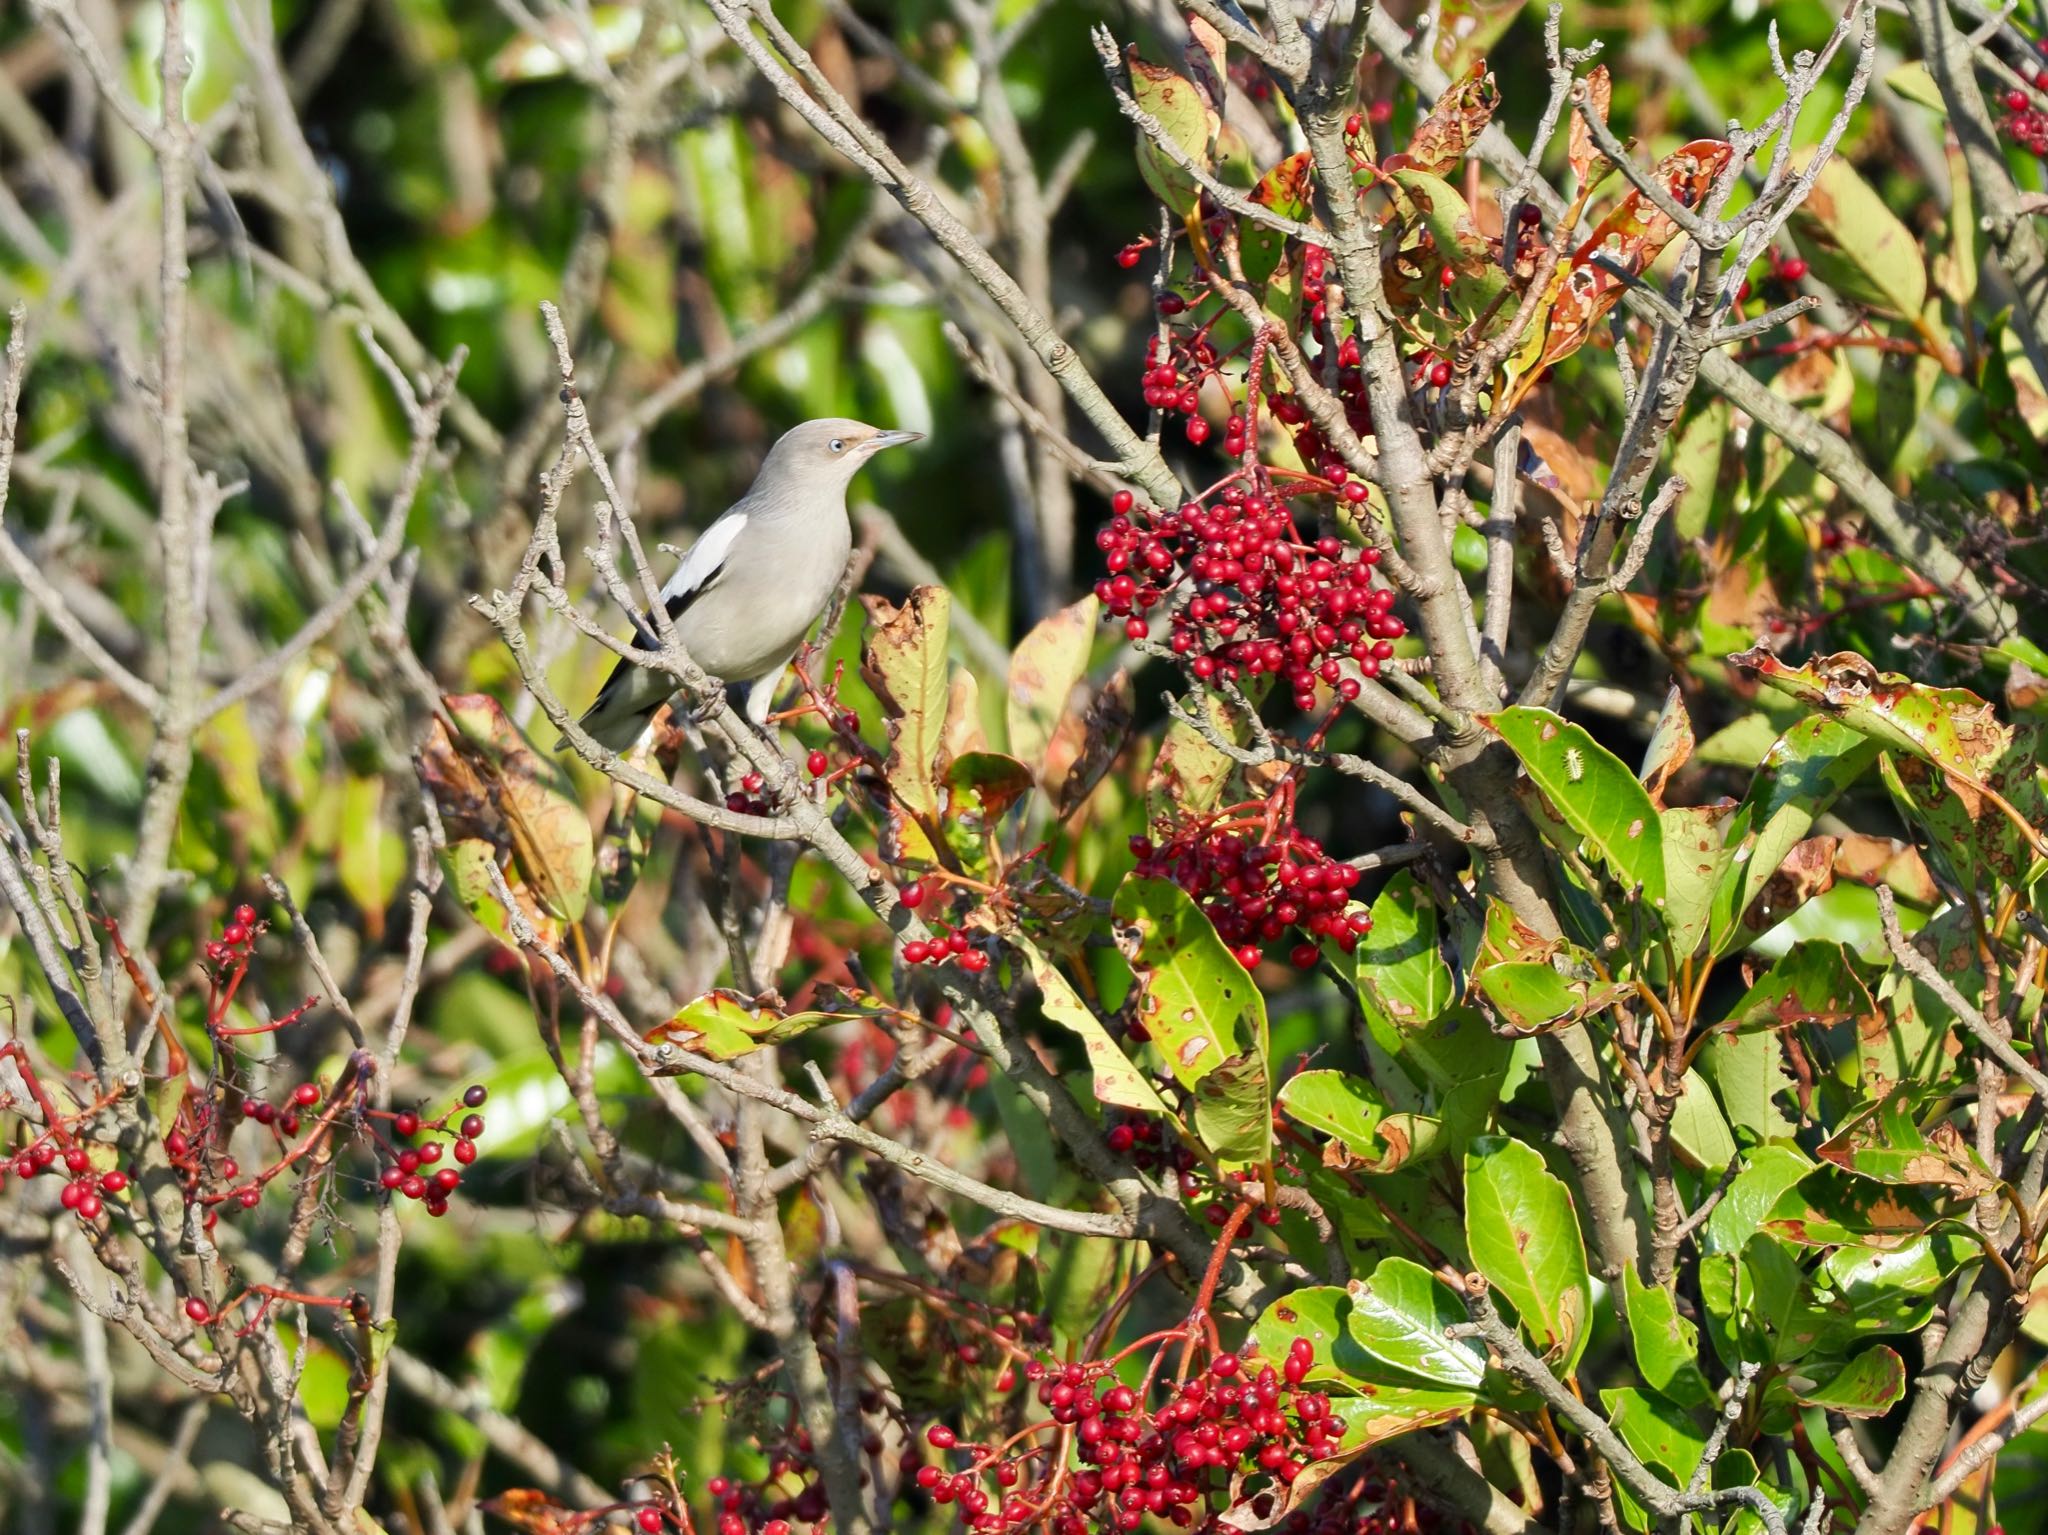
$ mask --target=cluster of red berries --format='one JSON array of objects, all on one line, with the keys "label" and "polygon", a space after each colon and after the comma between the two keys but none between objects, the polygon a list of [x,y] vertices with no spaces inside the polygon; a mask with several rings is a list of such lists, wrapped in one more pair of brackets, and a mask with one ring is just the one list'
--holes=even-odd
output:
[{"label": "cluster of red berries", "polygon": [[[2008,137],[2038,158],[2048,158],[2048,114],[2034,107],[2026,92],[2014,89],[2003,98],[2007,112],[2002,125]],[[2041,74],[2048,78],[2048,69]]]},{"label": "cluster of red berries", "polygon": [[1096,535],[1109,574],[1096,583],[1096,594],[1133,639],[1149,636],[1147,614],[1185,577],[1194,594],[1172,612],[1170,647],[1199,681],[1273,675],[1286,681],[1302,711],[1313,709],[1318,681],[1354,698],[1360,685],[1343,664],[1348,659],[1364,677],[1376,676],[1406,627],[1393,613],[1394,590],[1373,585],[1378,554],[1326,534],[1306,543],[1284,501],[1233,483],[1223,488],[1212,506],[1195,502],[1167,512],[1137,506],[1129,491],[1115,493],[1112,519]]},{"label": "cluster of red berries", "polygon": [[[452,1143],[431,1138],[418,1146],[395,1150],[394,1159],[380,1173],[380,1187],[409,1199],[423,1202],[430,1217],[446,1215],[449,1197],[461,1186],[461,1168],[473,1164],[478,1155],[477,1142],[487,1128],[481,1115],[471,1111],[460,1118]],[[425,1121],[411,1110],[391,1114],[392,1133],[396,1140],[410,1142],[424,1129],[443,1131],[454,1116],[453,1110],[433,1121]],[[472,1111],[481,1107],[489,1095],[483,1084],[472,1084],[462,1093],[462,1106]],[[436,1166],[445,1155],[460,1166]]]},{"label": "cluster of red berries", "polygon": [[84,1222],[96,1221],[102,1213],[105,1199],[122,1193],[130,1184],[129,1174],[117,1168],[101,1171],[94,1168],[89,1154],[83,1146],[75,1144],[61,1150],[52,1139],[44,1138],[16,1153],[11,1162],[0,1164],[0,1180],[9,1171],[23,1181],[54,1171],[60,1163],[64,1172],[69,1175],[59,1197],[62,1208],[75,1212]]},{"label": "cluster of red berries", "polygon": [[1200,1162],[1191,1148],[1165,1134],[1165,1126],[1158,1117],[1150,1115],[1133,1115],[1112,1121],[1105,1134],[1105,1141],[1109,1149],[1128,1156],[1140,1171],[1151,1171],[1166,1167],[1184,1179],[1190,1179]]},{"label": "cluster of red berries", "polygon": [[[931,940],[913,940],[903,945],[902,958],[909,965],[956,963],[969,973],[979,973],[987,969],[991,958],[986,950],[976,947],[972,938],[962,929],[947,929],[934,918],[926,922],[933,934]],[[905,908],[915,911],[923,907],[929,892],[923,881],[912,881],[899,888],[898,899]]]},{"label": "cluster of red berries", "polygon": [[765,787],[765,780],[759,772],[750,771],[741,778],[739,789],[727,794],[725,802],[726,808],[733,813],[766,816],[769,812],[769,807],[761,796]]},{"label": "cluster of red berries", "polygon": [[261,922],[255,909],[246,903],[236,907],[228,921],[224,924],[219,938],[208,942],[203,949],[204,957],[213,964],[221,965],[247,959],[257,937],[268,927]]},{"label": "cluster of red berries", "polygon": [[[985,1534],[1041,1523],[1056,1535],[1136,1530],[1151,1516],[1185,1529],[1205,1522],[1223,1507],[1243,1499],[1245,1479],[1259,1482],[1248,1501],[1270,1512],[1272,1497],[1313,1462],[1336,1452],[1343,1431],[1326,1395],[1301,1389],[1314,1364],[1314,1345],[1301,1338],[1278,1367],[1219,1351],[1203,1370],[1175,1383],[1163,1378],[1136,1389],[1117,1378],[1108,1363],[1031,1363],[1024,1372],[1049,1420],[1039,1428],[1072,1445],[1077,1469],[1062,1464],[1029,1430],[996,1444],[971,1443],[946,1423],[932,1424],[924,1437],[942,1455],[965,1453],[967,1464],[956,1471],[936,1462],[918,1466],[913,1479],[937,1504],[958,1506],[966,1528]],[[1178,1345],[1169,1340],[1154,1363],[1155,1370]]]},{"label": "cluster of red berries", "polygon": [[[1179,413],[1186,417],[1185,434],[1188,442],[1199,447],[1211,434],[1210,424],[1199,412],[1201,390],[1208,379],[1216,375],[1217,356],[1204,327],[1187,337],[1170,342],[1168,355],[1161,359],[1157,334],[1148,340],[1145,367],[1141,377],[1145,405],[1154,409]],[[1227,432],[1226,450],[1235,456],[1243,452],[1245,436],[1242,417],[1233,417],[1234,431]],[[1183,312],[1187,302],[1179,295],[1168,291],[1158,300],[1161,313],[1171,316]]]},{"label": "cluster of red berries", "polygon": [[[829,1517],[829,1501],[813,1460],[811,1435],[799,1426],[772,1455],[767,1477],[760,1484],[746,1484],[725,1475],[715,1475],[706,1482],[706,1490],[716,1502],[717,1514],[714,1527],[718,1535],[790,1535],[793,1521],[816,1526]],[[863,1447],[870,1455],[881,1451],[879,1439],[871,1438]],[[642,1516],[641,1529],[652,1535],[660,1526],[649,1526]],[[783,1490],[793,1480],[797,1485],[794,1491]]]},{"label": "cluster of red berries", "polygon": [[1361,876],[1357,867],[1329,858],[1318,841],[1290,830],[1276,840],[1262,842],[1243,834],[1190,824],[1162,845],[1142,836],[1130,839],[1139,876],[1172,880],[1197,901],[1246,969],[1257,966],[1264,947],[1292,929],[1308,935],[1290,951],[1291,962],[1300,969],[1313,968],[1320,954],[1318,940],[1328,940],[1349,954],[1372,923],[1364,910],[1348,911],[1350,892]]}]

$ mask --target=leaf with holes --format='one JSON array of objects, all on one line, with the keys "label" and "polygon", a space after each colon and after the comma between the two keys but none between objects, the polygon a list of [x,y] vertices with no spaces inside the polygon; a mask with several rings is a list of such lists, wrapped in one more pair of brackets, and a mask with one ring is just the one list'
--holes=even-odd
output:
[{"label": "leaf with holes", "polygon": [[1439,176],[1454,170],[1491,120],[1500,98],[1497,82],[1481,60],[1448,87],[1414,131],[1404,154],[1390,157],[1387,167],[1391,171],[1397,164]]}]

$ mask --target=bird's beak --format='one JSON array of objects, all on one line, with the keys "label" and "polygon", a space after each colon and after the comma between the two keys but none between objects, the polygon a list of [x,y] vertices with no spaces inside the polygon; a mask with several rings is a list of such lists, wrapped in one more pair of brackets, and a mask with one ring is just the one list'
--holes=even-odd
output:
[{"label": "bird's beak", "polygon": [[886,448],[907,444],[922,440],[924,433],[904,430],[889,430],[880,432],[869,440],[870,452],[878,452]]}]

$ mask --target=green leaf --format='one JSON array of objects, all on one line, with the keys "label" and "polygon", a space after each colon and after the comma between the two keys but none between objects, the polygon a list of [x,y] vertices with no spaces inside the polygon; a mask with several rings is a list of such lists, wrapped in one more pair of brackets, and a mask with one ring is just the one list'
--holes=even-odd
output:
[{"label": "green leaf", "polygon": [[1518,1141],[1492,1136],[1474,1139],[1465,1158],[1467,1244],[1475,1266],[1513,1304],[1538,1352],[1557,1360],[1568,1373],[1583,1352],[1591,1326],[1591,1290],[1583,1241],[1567,1188],[1548,1170],[1539,1152]]},{"label": "green leaf", "polygon": [[1454,278],[1445,296],[1458,314],[1476,317],[1493,304],[1507,288],[1507,276],[1479,230],[1462,195],[1442,176],[1404,167],[1391,167],[1386,173],[1401,189],[1434,246],[1433,260],[1435,272],[1449,266]]},{"label": "green leaf", "polygon": [[1958,1198],[1974,1198],[1996,1186],[1997,1179],[1981,1165],[1952,1119],[1940,1118],[1923,1131],[1916,1118],[1919,1094],[1914,1087],[1902,1084],[1843,1123],[1817,1153],[1822,1159],[1859,1176],[1880,1182],[1941,1188]]},{"label": "green leaf", "polygon": [[1732,854],[1717,889],[1709,935],[1709,952],[1718,957],[1739,941],[1742,918],[1793,848],[1840,794],[1849,787],[1878,756],[1874,745],[1845,725],[1826,718],[1814,718],[1793,726],[1771,746],[1724,836]]},{"label": "green leaf", "polygon": [[1671,807],[1661,811],[1666,869],[1666,921],[1673,953],[1681,957],[1694,955],[1710,928],[1716,893],[1737,850],[1725,844],[1727,825],[1735,811],[1734,805]]},{"label": "green leaf", "polygon": [[1652,1388],[1669,1399],[1690,1406],[1710,1405],[1715,1397],[1698,1364],[1698,1334],[1693,1324],[1679,1313],[1673,1293],[1660,1286],[1645,1285],[1632,1263],[1623,1268],[1624,1299],[1632,1349],[1638,1369]]},{"label": "green leaf", "polygon": [[1104,1103],[1173,1120],[1177,1119],[1141,1070],[1129,1060],[1069,982],[1037,946],[1020,934],[1010,940],[1024,955],[1034,981],[1041,990],[1044,1016],[1080,1037],[1090,1063],[1094,1097]]},{"label": "green leaf", "polygon": [[1793,1094],[1797,1084],[1783,1063],[1783,1046],[1775,1032],[1731,1033],[1715,1031],[1697,1057],[1696,1071],[1713,1086],[1728,1122],[1759,1142],[1790,1136],[1796,1127],[1779,1106],[1779,1094]]},{"label": "green leaf", "polygon": [[1931,796],[1937,788],[1929,774],[1907,767],[1908,761],[1927,764],[1945,780],[1945,789],[1963,802],[1955,817],[1929,824],[1936,837],[1955,836],[1959,826],[1986,822],[1988,838],[1978,850],[2008,884],[2020,884],[2031,855],[2048,854],[2048,840],[2034,824],[2044,819],[2032,730],[2022,734],[2000,720],[1993,706],[1967,689],[1928,687],[1896,673],[1880,672],[1859,654],[1839,653],[1795,669],[1758,648],[1730,659],[1773,687],[1830,714],[1843,725],[1890,751],[1909,814],[1920,806],[1915,788]]},{"label": "green leaf", "polygon": [[1582,728],[1545,709],[1516,706],[1482,718],[1510,745],[1554,811],[1606,863],[1624,889],[1640,890],[1641,900],[1661,913],[1666,893],[1662,827],[1658,812],[1635,775]]},{"label": "green leaf", "polygon": [[362,915],[368,935],[373,938],[383,931],[384,917],[405,876],[408,861],[406,843],[382,816],[383,779],[351,776],[344,781],[341,800],[340,835],[335,853],[337,875],[343,888]]},{"label": "green leaf", "polygon": [[1304,1383],[1323,1384],[1347,1382],[1350,1378],[1339,1362],[1340,1340],[1347,1340],[1347,1318],[1351,1302],[1349,1292],[1341,1286],[1317,1286],[1291,1290],[1261,1313],[1251,1330],[1251,1340],[1257,1352],[1277,1368],[1288,1358],[1296,1338],[1305,1338],[1314,1348],[1313,1362]]},{"label": "green leaf", "polygon": [[1374,1359],[1393,1369],[1431,1382],[1476,1392],[1486,1372],[1486,1353],[1468,1340],[1446,1337],[1446,1328],[1468,1322],[1466,1310],[1453,1291],[1426,1269],[1408,1259],[1392,1255],[1381,1260],[1369,1279],[1352,1283],[1348,1331],[1352,1340]]},{"label": "green leaf", "polygon": [[1263,996],[1201,910],[1179,886],[1167,881],[1132,877],[1119,886],[1113,907],[1117,941],[1134,971],[1141,995],[1136,1014],[1178,1082],[1200,1094],[1205,1080],[1229,1067],[1227,1075],[1197,1103],[1196,1125],[1227,1137],[1227,1146],[1210,1147],[1238,1166],[1264,1160],[1270,1137],[1267,1020]]},{"label": "green leaf", "polygon": [[[1193,164],[1209,169],[1210,109],[1194,83],[1168,68],[1145,61],[1132,50],[1127,56],[1133,97],[1140,107],[1156,119],[1168,138],[1186,153]],[[1194,209],[1200,194],[1200,183],[1142,133],[1137,136],[1137,151],[1141,175],[1157,199],[1184,217]]]},{"label": "green leaf", "polygon": [[1883,83],[1900,96],[1947,116],[1947,107],[1939,87],[1925,63],[1919,60],[1910,60],[1895,67],[1883,77]]},{"label": "green leaf", "polygon": [[1073,689],[1085,674],[1100,607],[1092,594],[1038,622],[1014,650],[1006,680],[1005,707],[1010,753],[1043,779],[1047,769],[1047,751],[1068,708]]},{"label": "green leaf", "polygon": [[[1835,154],[1822,167],[1807,196],[1794,211],[1791,224],[1816,277],[1852,303],[1881,310],[1910,321],[1920,316],[1928,291],[1922,244],[1877,191],[1867,184],[1844,157]],[[1815,150],[1794,154],[1791,170],[1802,173]]]},{"label": "green leaf", "polygon": [[1025,764],[1007,755],[990,751],[971,751],[958,756],[947,766],[944,781],[951,794],[951,807],[957,809],[965,796],[971,796],[984,825],[991,825],[1034,786],[1034,775]]},{"label": "green leaf", "polygon": [[1364,1383],[1355,1396],[1332,1396],[1330,1414],[1344,1426],[1339,1452],[1347,1457],[1406,1433],[1462,1417],[1470,1411],[1474,1397],[1469,1391]]},{"label": "green leaf", "polygon": [[1689,1479],[1705,1450],[1705,1437],[1688,1413],[1669,1402],[1630,1387],[1602,1390],[1601,1401],[1617,1434],[1642,1461],[1664,1468],[1681,1486]]},{"label": "green leaf", "polygon": [[1266,1061],[1262,1055],[1243,1054],[1231,1057],[1195,1083],[1193,1120],[1198,1140],[1229,1170],[1266,1164],[1271,1157],[1271,1100]]},{"label": "green leaf", "polygon": [[1918,1237],[1890,1250],[1839,1249],[1824,1260],[1815,1278],[1811,1303],[1800,1322],[1821,1344],[1835,1345],[1866,1336],[1917,1332],[1932,1317],[1937,1293],[1961,1262],[1982,1256],[1977,1244],[1955,1233],[1941,1232]]},{"label": "green leaf", "polygon": [[820,1027],[859,1018],[881,1016],[887,1011],[879,1007],[835,1012],[807,1011],[789,1014],[757,1005],[743,995],[725,990],[714,990],[686,1005],[670,1019],[652,1028],[645,1037],[651,1042],[669,1041],[684,1049],[718,1060],[731,1060],[768,1045],[785,1042]]},{"label": "green leaf", "polygon": [[1760,1228],[1781,1197],[1813,1170],[1815,1164],[1790,1145],[1772,1144],[1759,1147],[1748,1155],[1744,1166],[1706,1222],[1704,1248],[1710,1252],[1738,1253]]},{"label": "green leaf", "polygon": [[[1251,201],[1282,217],[1304,223],[1310,216],[1313,178],[1311,153],[1304,149],[1284,159],[1264,174],[1251,192]],[[1246,216],[1239,223],[1240,260],[1246,280],[1256,288],[1265,285],[1282,263],[1288,236]]]},{"label": "green leaf", "polygon": [[1905,1367],[1902,1359],[1890,1346],[1879,1344],[1863,1351],[1847,1362],[1837,1364],[1812,1361],[1782,1378],[1791,1395],[1800,1405],[1817,1407],[1849,1417],[1872,1418],[1883,1416],[1905,1396]]},{"label": "green leaf", "polygon": [[1299,1072],[1284,1084],[1277,1097],[1278,1105],[1299,1123],[1336,1138],[1351,1155],[1362,1160],[1375,1159],[1383,1150],[1374,1132],[1387,1112],[1387,1103],[1370,1082],[1344,1072],[1328,1069]]},{"label": "green leaf", "polygon": [[1526,1034],[1548,1032],[1575,1023],[1589,1014],[1600,1011],[1629,990],[1625,985],[1563,975],[1551,961],[1514,961],[1491,964],[1477,970],[1473,979],[1509,1023]]},{"label": "green leaf", "polygon": [[1418,887],[1410,870],[1402,869],[1389,881],[1371,907],[1372,925],[1356,948],[1354,976],[1362,996],[1396,1028],[1411,1029],[1440,1017],[1455,995],[1453,976],[1440,951],[1436,907]]},{"label": "green leaf", "polygon": [[1681,1094],[1673,1113],[1670,1129],[1674,1147],[1684,1165],[1717,1174],[1735,1160],[1738,1148],[1707,1084],[1697,1070],[1688,1070],[1683,1078]]},{"label": "green leaf", "polygon": [[891,747],[885,767],[889,791],[887,834],[883,840],[883,857],[894,863],[930,860],[936,856],[930,828],[938,827],[941,809],[937,777],[942,756],[949,690],[947,649],[951,598],[942,587],[914,587],[899,609],[878,596],[864,599],[870,619],[861,672],[883,707]]}]

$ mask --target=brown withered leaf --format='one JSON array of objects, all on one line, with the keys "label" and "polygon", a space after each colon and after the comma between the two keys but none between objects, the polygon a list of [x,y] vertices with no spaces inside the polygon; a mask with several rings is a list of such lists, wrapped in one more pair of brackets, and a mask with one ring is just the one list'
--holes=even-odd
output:
[{"label": "brown withered leaf", "polygon": [[[1582,188],[1591,185],[1607,172],[1608,163],[1595,147],[1592,135],[1580,113],[1575,109],[1572,114],[1569,136],[1569,162],[1578,186]],[[1588,107],[1604,125],[1607,121],[1612,89],[1610,76],[1605,64],[1595,66],[1584,78]]]},{"label": "brown withered leaf", "polygon": [[557,1502],[547,1494],[537,1489],[508,1489],[492,1497],[482,1500],[477,1506],[483,1511],[531,1535],[579,1535],[603,1516],[573,1510]]},{"label": "brown withered leaf", "polygon": [[1202,94],[1209,108],[1220,115],[1225,105],[1226,46],[1224,38],[1209,21],[1191,12],[1185,15],[1190,37],[1183,50],[1183,59],[1188,69],[1188,77]]},{"label": "brown withered leaf", "polygon": [[1809,838],[1795,844],[1744,913],[1738,928],[1742,938],[1730,947],[1746,945],[1808,902],[1832,888],[1835,881],[1835,857],[1838,839],[1831,836]]},{"label": "brown withered leaf", "polygon": [[[1679,226],[1638,191],[1631,190],[1595,229],[1568,264],[1560,263],[1543,324],[1535,327],[1507,368],[1513,383],[1509,403],[1518,403],[1542,373],[1581,348],[1627,289],[1629,278],[1642,276],[1677,235]],[[1676,203],[1688,209],[1699,207],[1733,155],[1727,141],[1703,139],[1689,143],[1661,160],[1653,172]]]},{"label": "brown withered leaf", "polygon": [[1097,693],[1083,716],[1081,743],[1059,782],[1056,815],[1063,821],[1087,799],[1117,758],[1129,736],[1134,716],[1133,686],[1127,673],[1120,668]]},{"label": "brown withered leaf", "polygon": [[[560,768],[533,750],[493,698],[480,694],[446,696],[443,701],[454,729],[437,716],[419,759],[422,782],[435,801],[446,832],[461,897],[476,912],[475,899],[489,900],[487,865],[495,861],[528,913],[574,924],[583,914],[595,865],[595,845],[587,815]],[[478,876],[485,882],[481,891],[473,886]]]},{"label": "brown withered leaf", "polygon": [[948,714],[949,687],[947,649],[951,597],[942,587],[922,586],[913,589],[900,609],[877,597],[863,597],[870,626],[863,654],[862,675],[883,705],[891,747],[885,770],[890,792],[885,857],[894,862],[926,859],[935,854],[924,826],[937,824],[940,808],[936,775]]},{"label": "brown withered leaf", "polygon": [[1390,157],[1386,167],[1393,168],[1397,161],[1440,177],[1455,169],[1490,121],[1500,99],[1496,79],[1481,59],[1443,93],[1424,120],[1418,124],[1403,156]]},{"label": "brown withered leaf", "polygon": [[1892,889],[1899,898],[1915,906],[1933,906],[1939,898],[1938,888],[1917,848],[1894,839],[1871,834],[1853,833],[1840,837],[1833,868],[1837,878],[1871,886],[1883,885]]}]

